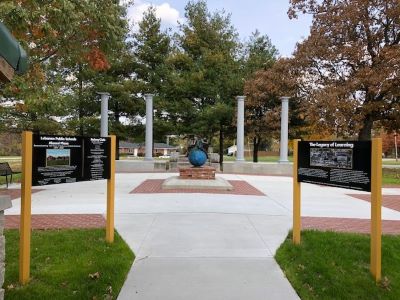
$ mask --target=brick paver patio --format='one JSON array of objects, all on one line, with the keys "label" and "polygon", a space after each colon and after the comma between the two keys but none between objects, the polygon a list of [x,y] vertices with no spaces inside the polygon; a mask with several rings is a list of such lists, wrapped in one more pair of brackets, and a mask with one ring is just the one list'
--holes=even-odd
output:
[{"label": "brick paver patio", "polygon": [[[75,228],[105,228],[105,220],[102,214],[40,214],[38,215],[32,215],[32,229],[52,229]],[[232,191],[225,191],[210,189],[193,189],[163,190],[161,186],[164,180],[162,179],[150,179],[144,181],[129,193],[209,193],[218,194],[249,195],[264,196],[266,195],[245,181],[239,180],[229,180],[233,187]],[[302,229],[330,230],[330,231],[359,233],[370,234],[370,220],[366,219],[346,218],[316,217],[302,217]],[[400,195],[383,195],[382,202],[383,206],[400,212]],[[400,221],[386,220],[382,220],[382,230],[383,234],[400,234]],[[5,229],[19,228],[19,215],[5,215]],[[12,199],[20,198],[20,189],[5,189],[0,191],[0,194],[10,195]],[[362,194],[347,194],[350,196],[361,200],[370,202],[370,195]],[[32,193],[40,192],[43,189],[33,189]]]},{"label": "brick paver patio", "polygon": [[[302,217],[302,229],[312,229],[325,231],[348,232],[357,233],[361,233],[370,234],[370,220],[366,219],[346,218],[317,217]],[[395,235],[400,234],[400,221],[386,220],[382,220],[382,234],[393,234]]]},{"label": "brick paver patio", "polygon": [[[38,229],[42,230],[53,229],[105,228],[105,220],[102,214],[41,214],[39,215],[32,215],[32,229]],[[370,234],[370,220],[365,219],[345,218],[315,217],[302,217],[302,229],[311,229],[327,231],[346,232]],[[382,230],[383,234],[400,234],[400,221],[382,220]],[[19,215],[5,215],[5,229],[19,229]]]},{"label": "brick paver patio", "polygon": [[[40,215],[32,215],[31,224],[32,229],[58,229],[91,228],[105,228],[105,221],[104,217],[100,214],[42,214]],[[20,221],[20,215],[5,215],[5,229],[18,229]]]},{"label": "brick paver patio", "polygon": [[[7,189],[0,189],[0,195],[7,195],[11,197],[11,200],[13,200],[21,197],[21,189],[18,189],[11,188]],[[43,189],[32,189],[32,194],[35,193],[45,190]]]},{"label": "brick paver patio", "polygon": [[205,193],[222,194],[245,195],[264,196],[266,195],[245,181],[237,180],[227,180],[233,186],[233,190],[229,191],[218,190],[214,189],[171,189],[163,190],[162,187],[163,179],[150,179],[143,182],[133,190],[130,192],[131,194],[138,193]]},{"label": "brick paver patio", "polygon": [[[395,210],[400,212],[400,195],[382,195],[382,206],[388,208]],[[348,194],[349,196],[362,200],[369,202],[371,202],[371,199],[369,194]]]}]

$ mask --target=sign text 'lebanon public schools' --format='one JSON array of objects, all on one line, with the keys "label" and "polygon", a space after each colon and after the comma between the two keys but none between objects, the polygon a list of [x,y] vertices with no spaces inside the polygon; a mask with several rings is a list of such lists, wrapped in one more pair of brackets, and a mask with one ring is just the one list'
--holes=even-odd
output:
[{"label": "sign text 'lebanon public schools'", "polygon": [[78,181],[86,181],[104,179],[110,179],[110,138],[106,137],[58,136],[33,134],[32,169],[32,186],[38,186],[52,184],[77,182]]}]

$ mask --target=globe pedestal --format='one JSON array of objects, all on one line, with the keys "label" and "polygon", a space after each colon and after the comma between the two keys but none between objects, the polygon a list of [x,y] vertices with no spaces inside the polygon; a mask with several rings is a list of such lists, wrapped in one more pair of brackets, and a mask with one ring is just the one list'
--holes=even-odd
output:
[{"label": "globe pedestal", "polygon": [[215,177],[216,169],[212,167],[206,166],[202,166],[204,167],[193,167],[179,168],[179,178],[182,179],[215,179]]},{"label": "globe pedestal", "polygon": [[222,178],[215,178],[216,168],[209,166],[203,166],[207,160],[207,155],[205,151],[200,149],[196,149],[191,150],[188,156],[188,160],[194,167],[185,167],[179,168],[179,177],[176,176],[166,179],[162,185],[162,189],[185,190],[191,189],[194,190],[198,189],[207,190],[232,190],[233,186],[226,180]]}]

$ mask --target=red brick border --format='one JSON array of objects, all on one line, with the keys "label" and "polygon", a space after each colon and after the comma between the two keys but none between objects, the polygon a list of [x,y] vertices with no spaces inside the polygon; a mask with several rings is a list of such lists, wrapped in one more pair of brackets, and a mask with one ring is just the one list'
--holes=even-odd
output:
[{"label": "red brick border", "polygon": [[222,194],[243,195],[247,195],[264,196],[266,195],[245,181],[239,180],[227,180],[233,186],[233,190],[229,191],[210,189],[162,189],[162,184],[164,181],[164,179],[149,179],[144,181],[138,186],[130,192],[130,194],[139,193],[203,193]]},{"label": "red brick border", "polygon": [[[400,212],[400,195],[382,195],[382,206],[388,208],[395,210]],[[370,194],[346,194],[349,196],[362,200],[369,202],[371,202],[371,199]]]},{"label": "red brick border", "polygon": [[[13,200],[21,197],[21,189],[16,189],[10,188],[12,189],[1,189],[0,191],[0,195],[8,195],[12,198],[10,199]],[[35,193],[45,190],[43,189],[32,189],[32,194]]]},{"label": "red brick border", "polygon": [[[313,229],[325,231],[333,231],[342,232],[359,233],[370,234],[370,219],[341,218],[319,217],[302,217],[302,229]],[[400,234],[400,221],[388,220],[382,220],[382,233],[396,235]]]},{"label": "red brick border", "polygon": [[[32,229],[38,229],[42,230],[51,229],[71,229],[94,228],[105,228],[105,218],[100,214],[44,214],[42,215],[32,215]],[[370,234],[370,220],[366,219],[344,218],[316,217],[302,217],[302,229],[312,229],[324,231],[331,231]],[[400,234],[400,221],[386,220],[382,220],[382,230],[383,234],[389,234],[396,235]],[[5,215],[5,229],[19,229],[19,215]]]},{"label": "red brick border", "polygon": [[[42,214],[40,215],[32,215],[31,221],[31,225],[32,229],[58,229],[99,228],[105,228],[105,221],[104,217],[100,214]],[[20,215],[5,215],[5,229],[18,229],[20,222]]]}]

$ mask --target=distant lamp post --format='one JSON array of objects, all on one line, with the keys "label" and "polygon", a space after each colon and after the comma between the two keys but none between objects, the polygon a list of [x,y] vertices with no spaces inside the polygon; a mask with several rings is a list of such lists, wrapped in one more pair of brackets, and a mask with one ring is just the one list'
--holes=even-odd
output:
[{"label": "distant lamp post", "polygon": [[395,156],[396,162],[398,161],[398,157],[397,142],[397,133],[394,134],[395,149]]},{"label": "distant lamp post", "polygon": [[101,96],[101,125],[100,136],[105,137],[109,136],[108,135],[108,101],[110,97],[110,94],[106,92],[97,92],[97,94]]},{"label": "distant lamp post", "polygon": [[281,128],[280,149],[280,156],[279,163],[288,163],[288,125],[289,119],[288,115],[289,111],[289,97],[285,96],[286,97],[281,97],[282,106],[281,109]]},{"label": "distant lamp post", "polygon": [[245,99],[245,96],[238,96],[236,97],[237,103],[237,141],[236,162],[241,162],[245,161],[244,156],[244,115],[245,107],[244,103]]},{"label": "distant lamp post", "polygon": [[145,94],[146,108],[146,120],[145,141],[145,161],[153,161],[153,130],[153,112],[154,114],[153,107],[153,94]]}]

